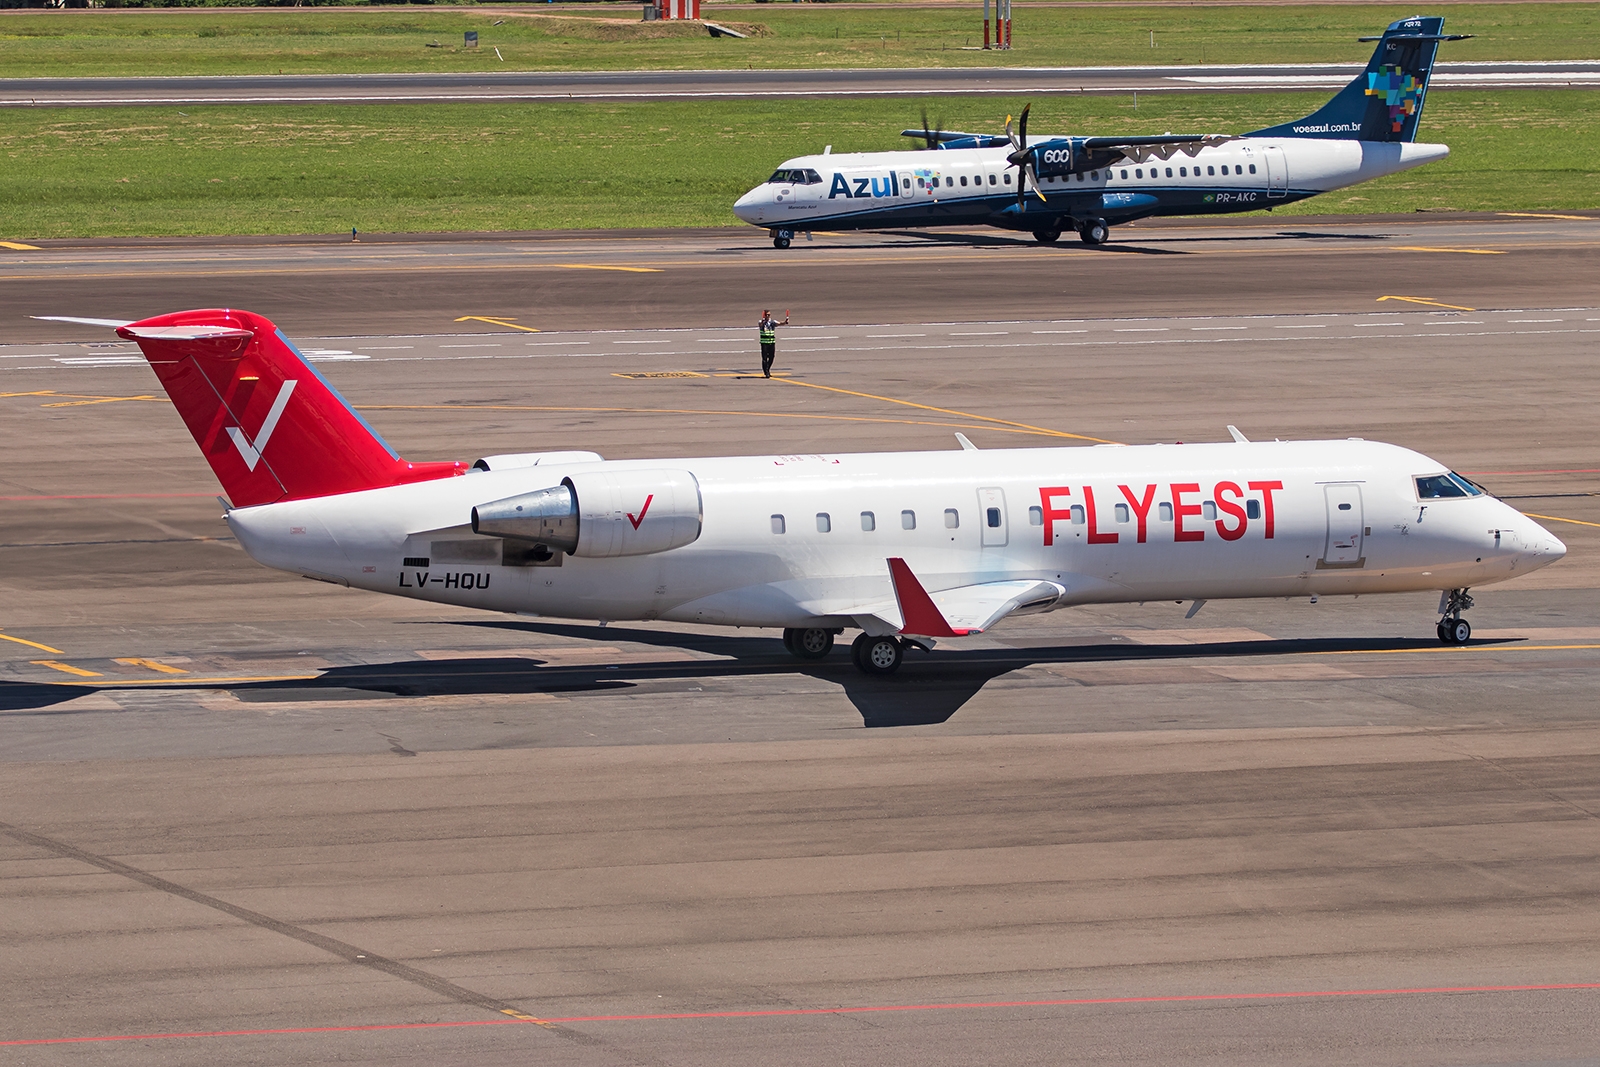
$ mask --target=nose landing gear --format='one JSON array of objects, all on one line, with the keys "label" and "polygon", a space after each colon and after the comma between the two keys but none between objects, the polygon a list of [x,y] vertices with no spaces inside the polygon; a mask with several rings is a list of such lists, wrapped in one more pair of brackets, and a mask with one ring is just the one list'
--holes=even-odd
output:
[{"label": "nose landing gear", "polygon": [[1439,611],[1443,617],[1437,625],[1437,632],[1441,642],[1448,645],[1464,645],[1469,641],[1471,634],[1471,624],[1461,618],[1461,613],[1473,606],[1474,601],[1466,589],[1448,590],[1441,594]]},{"label": "nose landing gear", "polygon": [[780,249],[786,249],[790,247],[794,234],[794,230],[788,229],[775,228],[770,231],[774,247]]}]

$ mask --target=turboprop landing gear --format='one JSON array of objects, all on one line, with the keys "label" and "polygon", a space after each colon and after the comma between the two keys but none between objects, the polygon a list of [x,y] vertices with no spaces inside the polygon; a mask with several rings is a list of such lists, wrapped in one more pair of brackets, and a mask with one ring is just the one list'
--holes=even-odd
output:
[{"label": "turboprop landing gear", "polygon": [[1050,244],[1055,242],[1060,238],[1062,231],[1059,225],[1049,227],[1033,231],[1033,235],[1036,241],[1043,244]]},{"label": "turboprop landing gear", "polygon": [[770,231],[772,238],[774,247],[780,249],[786,249],[790,247],[794,235],[794,231],[787,229],[774,229]]},{"label": "turboprop landing gear", "polygon": [[851,651],[853,660],[857,668],[870,675],[888,675],[894,673],[902,663],[904,646],[898,638],[886,635],[876,637],[863,633],[854,640]]},{"label": "turboprop landing gear", "polygon": [[1093,246],[1099,246],[1110,239],[1110,230],[1109,225],[1104,219],[1096,218],[1083,223],[1079,230],[1080,237],[1084,243]]},{"label": "turboprop landing gear", "polygon": [[1473,606],[1474,601],[1466,589],[1449,590],[1441,596],[1440,611],[1443,616],[1437,625],[1437,633],[1442,643],[1449,645],[1465,645],[1471,637],[1471,624],[1460,617],[1462,612]]},{"label": "turboprop landing gear", "polygon": [[805,660],[819,660],[828,656],[833,648],[835,631],[818,628],[788,628],[783,631],[783,639],[786,649],[796,657]]}]

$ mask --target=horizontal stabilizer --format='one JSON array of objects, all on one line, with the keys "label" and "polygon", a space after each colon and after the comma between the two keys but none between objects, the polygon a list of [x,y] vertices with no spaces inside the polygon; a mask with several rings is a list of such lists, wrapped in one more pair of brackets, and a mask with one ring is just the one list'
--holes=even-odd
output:
[{"label": "horizontal stabilizer", "polygon": [[136,320],[117,320],[85,317],[63,316],[30,316],[36,320],[65,322],[112,328],[117,328],[129,325]]},{"label": "horizontal stabilizer", "polygon": [[253,331],[222,325],[198,325],[151,327],[140,327],[131,325],[122,325],[117,331],[119,335],[129,339],[163,340],[168,341],[222,339],[240,339],[247,340],[254,336]]}]

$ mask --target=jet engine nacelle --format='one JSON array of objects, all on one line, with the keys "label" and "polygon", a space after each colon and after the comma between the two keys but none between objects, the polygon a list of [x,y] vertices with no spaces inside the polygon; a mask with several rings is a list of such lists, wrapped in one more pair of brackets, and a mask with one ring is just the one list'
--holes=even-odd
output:
[{"label": "jet engine nacelle", "polygon": [[702,507],[698,483],[690,472],[666,469],[583,472],[564,478],[561,485],[484,504],[472,509],[472,526],[475,533],[532,542],[576,556],[599,558],[652,554],[687,545],[698,539],[702,526]]}]

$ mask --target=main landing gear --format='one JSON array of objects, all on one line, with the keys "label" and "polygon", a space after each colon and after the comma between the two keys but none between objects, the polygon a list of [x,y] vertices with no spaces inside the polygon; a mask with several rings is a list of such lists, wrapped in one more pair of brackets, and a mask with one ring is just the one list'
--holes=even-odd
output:
[{"label": "main landing gear", "polygon": [[840,631],[818,628],[788,628],[783,631],[783,641],[786,649],[796,657],[805,660],[819,660],[828,656],[833,648],[835,635]]},{"label": "main landing gear", "polygon": [[875,637],[864,632],[852,644],[852,658],[857,668],[870,675],[891,675],[901,666],[905,645],[900,639],[889,635]]},{"label": "main landing gear", "polygon": [[1110,226],[1103,218],[1095,218],[1082,223],[1079,228],[1079,235],[1084,243],[1093,246],[1101,245],[1110,239]]},{"label": "main landing gear", "polygon": [[[856,667],[867,675],[887,676],[897,671],[903,660],[904,652],[911,648],[928,649],[931,643],[891,635],[875,636],[862,633],[851,643],[851,658]],[[783,631],[783,644],[791,654],[802,660],[815,661],[825,659],[834,648],[835,638],[841,631],[837,629],[811,628],[788,628]]]},{"label": "main landing gear", "polygon": [[1437,631],[1440,641],[1447,645],[1463,646],[1469,641],[1471,634],[1471,624],[1461,618],[1461,612],[1471,608],[1474,602],[1466,589],[1457,589],[1442,593],[1440,603],[1440,613],[1444,616],[1437,625]]}]

